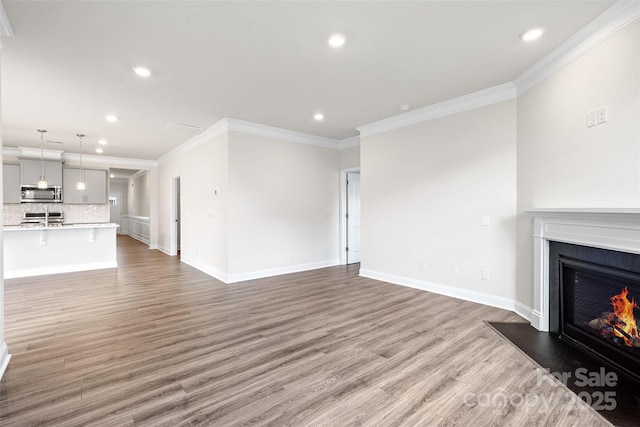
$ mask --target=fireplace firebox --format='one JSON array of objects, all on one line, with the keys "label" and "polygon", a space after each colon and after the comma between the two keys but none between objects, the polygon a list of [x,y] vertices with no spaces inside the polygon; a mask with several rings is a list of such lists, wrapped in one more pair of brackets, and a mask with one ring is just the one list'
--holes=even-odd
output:
[{"label": "fireplace firebox", "polygon": [[637,329],[640,324],[640,255],[572,244],[549,241],[550,331],[582,350],[593,354],[622,371],[636,380],[640,382],[640,337]]}]

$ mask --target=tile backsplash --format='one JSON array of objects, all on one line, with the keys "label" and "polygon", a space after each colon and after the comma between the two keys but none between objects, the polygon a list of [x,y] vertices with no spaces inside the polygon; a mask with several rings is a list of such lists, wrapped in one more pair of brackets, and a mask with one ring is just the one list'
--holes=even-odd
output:
[{"label": "tile backsplash", "polygon": [[46,207],[51,212],[64,212],[64,223],[86,223],[109,222],[110,216],[110,208],[108,204],[56,204],[48,203],[44,204],[40,203],[27,203],[23,204],[4,204],[3,209],[4,221],[4,225],[18,225],[22,221],[24,212],[44,212]]}]

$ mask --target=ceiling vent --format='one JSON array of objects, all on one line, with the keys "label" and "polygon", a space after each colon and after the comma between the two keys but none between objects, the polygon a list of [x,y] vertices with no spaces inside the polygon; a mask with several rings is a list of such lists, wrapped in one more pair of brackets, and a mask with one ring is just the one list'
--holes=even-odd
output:
[{"label": "ceiling vent", "polygon": [[193,136],[199,134],[203,129],[199,127],[195,126],[171,122],[165,126],[163,130],[186,136]]}]

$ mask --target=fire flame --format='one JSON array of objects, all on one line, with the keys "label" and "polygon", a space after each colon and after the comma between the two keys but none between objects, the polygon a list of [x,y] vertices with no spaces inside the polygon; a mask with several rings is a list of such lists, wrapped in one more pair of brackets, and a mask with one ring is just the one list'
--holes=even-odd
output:
[{"label": "fire flame", "polygon": [[609,319],[609,323],[613,328],[614,334],[624,340],[627,346],[633,346],[634,341],[639,339],[634,313],[633,312],[634,308],[639,308],[633,297],[630,302],[627,298],[628,290],[626,286],[620,293],[610,298],[613,306],[615,316],[618,318],[612,316],[613,319]]}]

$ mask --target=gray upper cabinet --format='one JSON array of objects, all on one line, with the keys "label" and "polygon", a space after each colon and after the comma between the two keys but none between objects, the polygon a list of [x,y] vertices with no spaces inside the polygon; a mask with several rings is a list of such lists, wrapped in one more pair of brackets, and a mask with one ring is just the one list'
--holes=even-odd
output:
[{"label": "gray upper cabinet", "polygon": [[63,202],[69,204],[107,204],[107,175],[105,170],[84,170],[85,190],[78,190],[76,186],[81,179],[81,173],[80,169],[63,168]]},{"label": "gray upper cabinet", "polygon": [[3,167],[3,203],[20,203],[20,169],[19,165],[5,164]]},{"label": "gray upper cabinet", "polygon": [[[26,159],[22,159],[20,163],[20,185],[36,185],[40,179],[42,168],[41,160]],[[45,179],[49,186],[63,186],[62,169],[62,163],[59,161],[44,160],[44,171]]]}]

